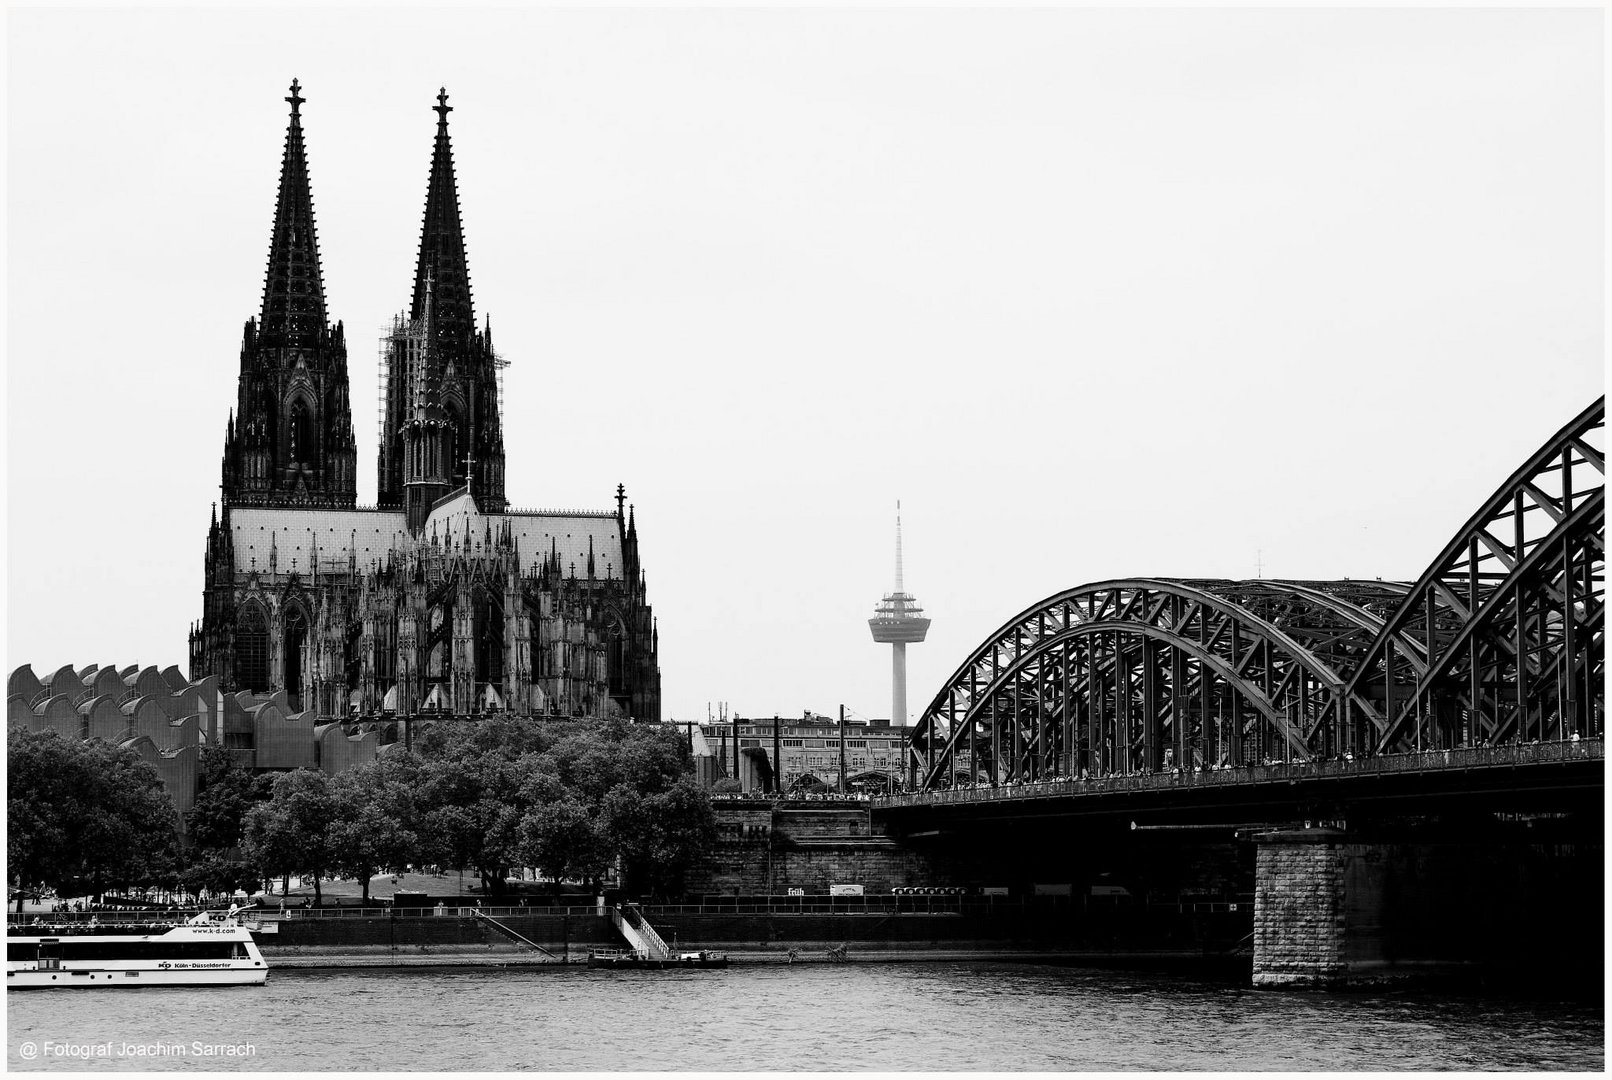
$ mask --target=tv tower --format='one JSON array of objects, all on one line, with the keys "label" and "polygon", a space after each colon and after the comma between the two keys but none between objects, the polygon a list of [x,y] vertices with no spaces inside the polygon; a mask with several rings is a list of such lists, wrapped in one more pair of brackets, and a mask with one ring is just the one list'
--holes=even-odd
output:
[{"label": "tv tower", "polygon": [[892,644],[892,702],[891,725],[904,726],[908,723],[906,699],[906,644],[924,642],[931,620],[925,617],[915,598],[905,592],[903,583],[900,505],[897,501],[897,518],[895,589],[876,606],[875,616],[868,621],[875,642]]}]

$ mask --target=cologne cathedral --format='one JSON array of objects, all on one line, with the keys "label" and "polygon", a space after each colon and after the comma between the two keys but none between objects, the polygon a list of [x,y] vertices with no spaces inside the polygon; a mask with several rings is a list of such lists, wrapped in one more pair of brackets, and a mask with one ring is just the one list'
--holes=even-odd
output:
[{"label": "cologne cathedral", "polygon": [[224,691],[285,692],[291,709],[326,716],[492,712],[660,720],[657,636],[640,563],[635,519],[618,484],[613,511],[515,511],[507,506],[499,379],[490,321],[476,325],[458,204],[445,92],[438,94],[435,139],[410,309],[395,319],[383,344],[382,418],[375,507],[357,506],[356,458],[343,324],[330,324],[324,293],[300,111],[303,100],[294,81],[261,312],[244,326],[236,407],[229,418],[222,461],[222,501],[207,534],[203,619],[190,633],[190,677],[217,676]]}]

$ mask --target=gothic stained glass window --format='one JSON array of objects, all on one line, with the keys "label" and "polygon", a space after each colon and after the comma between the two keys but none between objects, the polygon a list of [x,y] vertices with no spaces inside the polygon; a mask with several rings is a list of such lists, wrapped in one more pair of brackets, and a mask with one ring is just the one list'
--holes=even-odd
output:
[{"label": "gothic stained glass window", "polygon": [[284,658],[285,662],[285,686],[292,711],[302,710],[302,652],[307,633],[307,619],[299,607],[290,607],[285,614]]},{"label": "gothic stained glass window", "polygon": [[628,693],[628,683],[627,670],[628,652],[625,627],[617,620],[612,622],[609,631],[608,660],[608,676],[610,692],[615,695]]},{"label": "gothic stained glass window", "polygon": [[237,621],[236,635],[235,680],[240,689],[255,691],[269,690],[268,645],[268,630],[262,610],[255,605],[249,605],[240,612]]},{"label": "gothic stained glass window", "polygon": [[472,609],[473,627],[473,639],[475,643],[475,679],[478,684],[503,684],[504,638],[501,614],[486,592],[478,588],[474,592]]},{"label": "gothic stained glass window", "polygon": [[449,398],[445,403],[448,416],[448,428],[445,433],[443,445],[447,457],[446,470],[455,486],[466,482],[465,459],[466,449],[470,444],[466,427],[463,405],[455,398]]},{"label": "gothic stained glass window", "polygon": [[363,663],[362,636],[362,624],[355,621],[348,626],[344,649],[344,661],[345,683],[347,690],[351,692],[359,689]]},{"label": "gothic stained glass window", "polygon": [[289,423],[289,460],[293,463],[312,462],[314,454],[311,417],[306,402],[299,398],[293,403]]}]

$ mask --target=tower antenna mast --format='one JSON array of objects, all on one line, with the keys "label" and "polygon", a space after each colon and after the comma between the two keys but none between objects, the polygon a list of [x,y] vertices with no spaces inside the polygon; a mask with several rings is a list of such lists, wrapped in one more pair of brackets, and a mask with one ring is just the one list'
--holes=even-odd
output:
[{"label": "tower antenna mast", "polygon": [[903,553],[900,505],[897,501],[895,589],[880,601],[869,623],[874,642],[892,645],[892,700],[891,725],[905,727],[908,721],[906,698],[906,644],[923,642],[932,621],[925,617],[915,598],[904,591]]}]

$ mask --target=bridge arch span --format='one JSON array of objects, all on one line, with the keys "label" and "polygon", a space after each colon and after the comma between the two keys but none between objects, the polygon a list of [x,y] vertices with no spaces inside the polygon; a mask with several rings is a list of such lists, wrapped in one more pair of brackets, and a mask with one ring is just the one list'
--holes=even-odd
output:
[{"label": "bridge arch span", "polygon": [[1560,430],[1514,472],[1463,526],[1415,582],[1232,580],[1135,578],[1080,585],[1032,605],[990,635],[944,684],[918,722],[908,750],[908,785],[931,790],[980,773],[999,783],[1056,775],[1107,774],[1486,746],[1502,743],[1600,737],[1604,727],[1604,397]]},{"label": "bridge arch span", "polygon": [[[1599,735],[1604,721],[1604,396],[1559,430],[1502,483],[1444,547],[1406,594],[1350,677],[1350,696],[1360,720],[1353,725],[1358,747],[1383,753]],[[1414,660],[1402,648],[1407,638],[1414,640],[1421,656]]]},{"label": "bridge arch span", "polygon": [[[918,722],[909,753],[909,778],[924,788],[945,787],[959,777],[983,773],[999,783],[1046,776],[1146,772],[1167,768],[1250,764],[1266,760],[1301,760],[1341,753],[1348,677],[1385,622],[1380,612],[1395,606],[1407,587],[1390,583],[1247,581],[1139,578],[1097,582],[1061,592],[1021,612],[989,637],[947,681]],[[1404,655],[1415,656],[1415,643],[1403,641]]]}]

